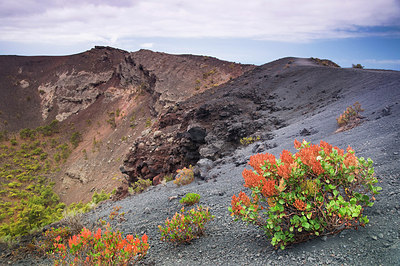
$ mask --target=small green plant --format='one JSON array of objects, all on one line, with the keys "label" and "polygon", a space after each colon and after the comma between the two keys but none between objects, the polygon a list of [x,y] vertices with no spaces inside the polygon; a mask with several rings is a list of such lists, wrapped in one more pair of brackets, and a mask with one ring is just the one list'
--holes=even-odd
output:
[{"label": "small green plant", "polygon": [[180,201],[181,204],[190,206],[195,204],[199,202],[200,200],[200,195],[195,193],[187,193]]},{"label": "small green plant", "polygon": [[172,174],[167,174],[169,175],[166,175],[162,178],[166,181],[164,182],[169,182],[174,180],[174,178]]},{"label": "small green plant", "polygon": [[174,183],[175,184],[179,187],[180,186],[189,184],[193,182],[194,180],[194,176],[193,167],[191,166],[188,168],[184,167],[183,169],[179,169],[177,170],[177,174],[175,178]]},{"label": "small green plant", "polygon": [[140,178],[133,184],[133,191],[137,194],[138,194],[142,192],[147,188],[152,185],[152,181],[148,179],[144,179]]},{"label": "small green plant", "polygon": [[95,191],[92,196],[92,203],[94,203],[96,205],[101,202],[106,200],[110,198],[110,194],[107,193],[102,190],[100,191],[102,192],[98,193]]},{"label": "small green plant", "polygon": [[70,140],[70,141],[72,145],[74,148],[78,147],[79,143],[82,142],[82,136],[80,132],[75,132],[71,135]]},{"label": "small green plant", "polygon": [[359,114],[365,110],[361,108],[361,104],[359,102],[355,102],[352,106],[348,106],[344,113],[340,115],[337,119],[337,124],[338,122],[339,127],[345,127],[345,129],[350,129],[354,127],[360,123],[361,115]]},{"label": "small green plant", "polygon": [[274,155],[266,153],[251,156],[249,163],[255,170],[245,169],[242,174],[245,182],[244,186],[250,188],[252,192],[252,200],[242,191],[237,197],[233,195],[229,210],[236,220],[240,220],[260,226],[270,239],[273,246],[279,246],[283,249],[289,244],[302,242],[321,235],[336,234],[345,229],[354,228],[366,225],[370,221],[363,214],[364,207],[372,207],[375,196],[381,188],[373,186],[378,182],[374,175],[373,163],[371,159],[357,158],[354,154],[354,150],[349,146],[346,154],[340,149],[322,141],[317,146],[305,141],[301,143],[295,140],[294,144],[299,153],[293,154],[286,150],[282,151],[280,159],[276,159]]},{"label": "small green plant", "polygon": [[36,136],[37,133],[36,130],[28,128],[26,128],[21,130],[20,130],[19,134],[22,140],[23,139],[30,139],[34,140]]},{"label": "small green plant", "polygon": [[363,69],[365,69],[363,68],[365,67],[360,64],[352,64],[352,68]]},{"label": "small green plant", "polygon": [[16,146],[18,143],[16,139],[17,138],[12,138],[10,141],[11,145]]},{"label": "small green plant", "polygon": [[171,220],[167,219],[165,222],[165,227],[158,226],[161,233],[161,241],[168,241],[174,243],[180,243],[189,242],[193,239],[200,236],[204,233],[205,224],[214,218],[214,216],[210,214],[209,209],[198,205],[196,209],[190,209],[187,213],[183,207],[180,211],[180,213],[176,213]]},{"label": "small green plant", "polygon": [[96,232],[85,228],[83,228],[80,234],[71,236],[73,237],[68,239],[68,245],[65,244],[65,240],[60,235],[55,238],[53,243],[54,249],[50,254],[54,260],[56,265],[113,265],[128,265],[128,263],[133,264],[144,257],[147,253],[149,247],[147,234],[144,234],[141,238],[130,235],[123,237],[121,232],[112,230],[108,224],[104,233],[103,233],[100,227]]},{"label": "small green plant", "polygon": [[240,143],[245,146],[247,146],[255,142],[260,140],[261,139],[260,136],[255,136],[257,137],[244,137],[240,139]]},{"label": "small green plant", "polygon": [[115,116],[118,117],[121,115],[121,111],[118,107],[115,112]]},{"label": "small green plant", "polygon": [[145,126],[146,128],[151,127],[152,123],[151,118],[147,118],[146,123],[145,121]]}]

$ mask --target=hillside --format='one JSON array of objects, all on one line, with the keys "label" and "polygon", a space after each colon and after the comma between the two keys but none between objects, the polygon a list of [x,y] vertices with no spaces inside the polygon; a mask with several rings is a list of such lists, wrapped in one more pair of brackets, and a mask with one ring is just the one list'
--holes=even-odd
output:
[{"label": "hillside", "polygon": [[59,137],[66,142],[75,131],[81,135],[81,141],[77,147],[72,150],[68,158],[60,167],[60,171],[47,176],[55,182],[55,190],[66,204],[81,201],[86,202],[90,200],[93,192],[104,190],[109,193],[121,184],[123,178],[119,169],[132,141],[141,135],[143,131],[157,120],[158,115],[169,107],[192,96],[237,77],[254,66],[237,64],[203,56],[181,55],[171,55],[143,50],[131,53],[108,47],[97,47],[77,55],[55,57],[51,56],[32,57],[10,56],[0,56],[0,132],[8,132],[11,138],[22,129],[46,125],[55,119],[61,122],[62,131]]},{"label": "hillside", "polygon": [[[56,181],[55,190],[67,204],[77,200],[88,200],[93,191],[110,190],[121,184],[124,179],[120,169],[131,183],[143,178],[152,180],[154,185],[142,194],[131,196],[116,202],[108,201],[85,215],[83,222],[90,227],[101,218],[126,233],[148,234],[151,247],[141,265],[283,265],[400,265],[400,207],[399,170],[400,136],[397,129],[400,125],[400,73],[395,71],[341,69],[331,62],[312,59],[285,58],[260,66],[238,65],[213,58],[188,55],[175,56],[143,50],[132,53],[110,48],[98,47],[82,54],[64,57],[42,57],[38,58],[0,57],[2,81],[1,97],[2,127],[12,133],[24,128],[46,125],[56,118],[61,120],[61,134],[80,132],[83,139],[60,167],[60,171],[47,175]],[[268,240],[258,228],[234,222],[228,210],[233,195],[244,189],[241,174],[252,154],[269,152],[278,157],[282,149],[293,150],[294,138],[315,142],[323,140],[344,149],[350,144],[358,156],[370,157],[374,160],[376,173],[383,191],[372,208],[365,209],[371,224],[356,231],[344,231],[337,236],[320,238],[279,251],[273,249]],[[160,241],[158,226],[180,209],[179,199],[188,192],[201,194],[201,204],[208,206],[215,218],[206,228],[206,235],[187,245],[175,246]],[[338,132],[336,118],[350,105],[358,101],[364,109],[362,124],[348,131]],[[162,181],[164,177],[190,164],[198,168],[195,182],[181,187]],[[124,220],[111,220],[109,216],[116,206],[124,213]],[[245,137],[260,138],[257,142],[245,147],[240,144],[240,139]],[[44,74],[40,78],[34,79],[38,63],[43,64]],[[28,254],[19,264],[33,264],[34,256]],[[21,70],[17,65],[31,66],[30,71]],[[10,261],[5,250],[3,256],[5,264]],[[127,192],[128,188],[126,182],[121,190]],[[20,118],[14,117],[15,112],[21,112]]]},{"label": "hillside", "polygon": [[[120,212],[125,212],[125,221],[110,221],[116,227],[127,233],[147,234],[151,240],[150,252],[141,264],[146,265],[400,265],[400,244],[399,171],[398,158],[400,150],[400,136],[397,129],[400,125],[400,73],[393,71],[346,69],[321,66],[308,59],[286,58],[261,66],[220,87],[189,99],[180,105],[177,111],[168,113],[159,121],[171,121],[153,129],[165,132],[178,132],[178,137],[167,150],[171,151],[185,143],[191,143],[187,149],[197,154],[205,168],[204,175],[191,184],[179,188],[170,183],[153,187],[145,193],[125,199],[116,203],[108,202],[86,216],[88,224],[99,218],[106,219],[115,206],[121,206]],[[372,208],[365,209],[370,221],[367,227],[343,232],[336,236],[328,236],[290,247],[283,251],[274,250],[267,239],[257,227],[234,222],[228,210],[233,195],[244,189],[241,173],[246,166],[250,156],[258,152],[268,152],[278,156],[283,149],[294,150],[292,141],[296,138],[300,140],[305,139],[314,143],[324,140],[343,149],[350,145],[356,150],[356,156],[372,157],[380,186],[384,188]],[[207,226],[206,235],[187,245],[175,246],[160,241],[158,226],[180,209],[179,199],[189,192],[198,193],[202,197],[200,203],[209,207],[216,218]],[[147,139],[138,140],[125,162],[126,168],[137,174],[145,162],[149,170],[154,165],[168,164],[168,158],[175,156],[167,153],[159,142],[150,135]],[[363,123],[348,131],[335,133],[338,127],[336,119],[343,110],[357,101],[365,108]],[[262,140],[245,147],[239,147],[238,138],[245,136],[260,136]],[[152,148],[139,144],[156,142]],[[146,158],[146,149],[154,151]]]}]

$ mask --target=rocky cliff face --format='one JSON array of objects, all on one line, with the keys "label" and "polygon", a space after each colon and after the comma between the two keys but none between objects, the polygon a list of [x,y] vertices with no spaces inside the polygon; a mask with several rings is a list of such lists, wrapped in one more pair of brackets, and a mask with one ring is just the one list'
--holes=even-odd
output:
[{"label": "rocky cliff face", "polygon": [[[194,96],[178,105],[170,108],[159,116],[158,123],[145,135],[135,140],[124,162],[125,170],[128,174],[131,182],[136,181],[138,177],[152,179],[154,184],[159,183],[163,176],[174,172],[180,168],[198,164],[195,169],[201,178],[210,178],[203,169],[211,166],[236,150],[240,145],[241,138],[250,138],[263,140],[265,144],[255,146],[253,153],[262,152],[277,145],[273,142],[274,136],[270,133],[274,130],[285,127],[289,122],[313,114],[315,110],[338,100],[342,91],[347,88],[352,88],[360,80],[369,80],[372,72],[358,72],[351,69],[340,69],[334,62],[312,59],[285,58],[256,68],[225,84]],[[305,125],[298,135],[299,137],[317,133],[314,128],[309,128]],[[240,164],[246,161],[244,157],[235,162]],[[376,79],[383,82],[381,74],[377,74]],[[337,116],[343,111],[338,109]]]},{"label": "rocky cliff face", "polygon": [[[47,124],[56,119],[65,125],[65,139],[73,130],[82,133],[83,140],[63,165],[60,173],[55,173],[56,190],[67,203],[79,200],[86,200],[92,191],[104,189],[109,192],[120,183],[121,174],[119,168],[133,141],[142,136],[147,136],[150,125],[154,124],[161,113],[166,113],[168,109],[175,110],[180,102],[231,80],[254,68],[250,65],[242,65],[202,56],[182,55],[172,55],[142,50],[132,53],[108,47],[97,47],[78,55],[50,57],[42,56],[36,57],[0,56],[0,131],[16,132],[24,128],[34,128]],[[166,135],[162,134],[158,138],[163,141]]]}]

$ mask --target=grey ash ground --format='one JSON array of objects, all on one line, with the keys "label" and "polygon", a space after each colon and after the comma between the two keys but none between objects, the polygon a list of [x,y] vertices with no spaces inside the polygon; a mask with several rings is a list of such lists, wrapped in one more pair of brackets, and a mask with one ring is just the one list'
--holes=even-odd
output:
[{"label": "grey ash ground", "polygon": [[[143,194],[127,198],[121,201],[105,203],[87,216],[91,222],[99,218],[106,218],[114,206],[121,206],[121,212],[125,212],[126,221],[113,225],[126,233],[148,234],[150,245],[148,256],[139,264],[146,265],[400,265],[400,130],[400,72],[365,70],[325,68],[313,66],[307,66],[300,60],[298,64],[281,74],[282,81],[268,88],[276,96],[278,109],[273,115],[285,121],[285,126],[268,132],[274,138],[252,144],[244,148],[238,148],[229,156],[225,156],[215,161],[215,165],[210,171],[208,181],[199,180],[189,185],[178,188],[171,183],[154,187]],[[324,237],[289,247],[283,251],[273,249],[259,228],[233,221],[229,214],[228,209],[232,195],[244,189],[241,173],[251,155],[257,152],[269,152],[278,157],[283,148],[293,150],[293,142],[295,138],[316,143],[323,140],[344,149],[350,144],[355,150],[357,156],[369,157],[373,159],[377,178],[383,190],[372,207],[364,210],[371,222],[365,227],[354,230],[344,231],[337,236]],[[194,192],[201,195],[201,204],[210,207],[215,219],[207,226],[206,235],[186,245],[177,246],[159,241],[160,235],[157,227],[181,208],[178,200],[188,192]],[[359,101],[365,110],[363,124],[346,132],[334,133],[337,128],[336,118],[347,106]],[[261,76],[269,70],[261,67],[242,78],[249,80],[250,84],[243,85],[242,90],[254,86],[251,80],[259,81],[254,75]]]},{"label": "grey ash ground", "polygon": [[[158,128],[170,134],[196,127],[202,128],[207,134],[198,151],[196,159],[207,158],[214,162],[205,180],[199,179],[189,185],[177,188],[172,182],[152,187],[144,193],[115,202],[106,202],[84,216],[85,225],[90,226],[100,218],[107,220],[114,206],[121,206],[120,212],[125,212],[125,221],[111,221],[112,225],[125,233],[148,234],[150,246],[147,256],[138,264],[143,265],[400,265],[400,76],[400,72],[390,71],[349,69],[321,66],[308,59],[285,58],[256,68],[220,87],[214,88],[187,100],[181,104],[174,121],[164,128]],[[338,235],[319,238],[289,247],[283,251],[274,249],[259,228],[239,222],[234,222],[228,210],[232,195],[244,190],[241,173],[251,155],[260,152],[268,152],[278,156],[283,149],[294,151],[293,142],[295,138],[316,143],[323,140],[344,149],[349,145],[353,147],[357,156],[370,157],[374,162],[376,175],[383,190],[372,207],[364,211],[371,221],[366,227],[342,232]],[[205,235],[187,244],[177,246],[160,241],[159,225],[181,208],[179,199],[189,192],[201,194],[200,204],[210,207],[215,219],[208,224]],[[358,101],[365,110],[363,121],[359,126],[347,131],[336,133],[337,127],[336,118],[350,105]],[[239,147],[231,137],[236,132],[245,136],[262,136],[262,140],[246,147]],[[32,264],[33,260],[25,259],[20,264]],[[146,156],[145,149],[135,155]],[[144,139],[143,143],[153,143],[152,139]],[[163,152],[157,156],[161,165]],[[224,129],[232,131],[224,135]],[[128,155],[133,160],[135,153]],[[209,115],[194,115],[205,113]]]}]

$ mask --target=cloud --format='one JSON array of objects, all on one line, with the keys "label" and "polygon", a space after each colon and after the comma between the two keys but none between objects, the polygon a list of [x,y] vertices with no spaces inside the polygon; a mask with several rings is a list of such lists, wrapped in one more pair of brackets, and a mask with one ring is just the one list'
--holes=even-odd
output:
[{"label": "cloud", "polygon": [[154,45],[154,43],[143,43],[139,46],[142,48],[149,49],[153,47]]},{"label": "cloud", "polygon": [[[0,41],[24,42],[28,43],[33,42],[73,44],[83,42],[116,43],[122,39],[162,37],[173,38],[244,38],[256,40],[266,40],[296,42],[305,42],[317,39],[358,37],[389,34],[394,32],[384,33],[373,28],[393,26],[397,29],[394,33],[400,34],[400,3],[396,0],[381,0],[369,1],[367,5],[364,0],[339,1],[335,0],[268,0],[237,1],[219,0],[187,1],[177,0],[138,0],[134,1],[80,0],[59,1],[51,0],[38,1],[26,0],[2,0],[0,4]],[[361,28],[369,28],[369,31],[362,31]]]},{"label": "cloud", "polygon": [[384,60],[370,59],[366,59],[362,61],[368,64],[385,65],[399,65],[400,67],[400,59],[388,59]]}]

